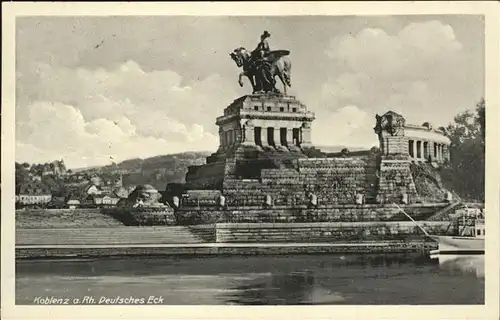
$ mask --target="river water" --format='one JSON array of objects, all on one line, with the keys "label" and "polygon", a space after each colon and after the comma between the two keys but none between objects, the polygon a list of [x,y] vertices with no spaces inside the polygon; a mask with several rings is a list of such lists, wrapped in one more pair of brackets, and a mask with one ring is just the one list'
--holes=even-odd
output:
[{"label": "river water", "polygon": [[305,255],[283,256],[240,256],[133,258],[86,260],[37,260],[16,262],[16,304],[56,304],[67,303],[94,304],[151,303],[175,305],[213,304],[263,305],[334,304],[484,304],[484,256],[451,256],[435,259],[420,255],[389,254],[385,255]]}]

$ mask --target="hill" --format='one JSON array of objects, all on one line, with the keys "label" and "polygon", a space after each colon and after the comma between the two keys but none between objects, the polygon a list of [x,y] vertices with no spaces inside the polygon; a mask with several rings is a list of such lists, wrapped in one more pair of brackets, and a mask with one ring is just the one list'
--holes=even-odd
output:
[{"label": "hill", "polygon": [[[125,187],[143,184],[149,184],[159,190],[164,190],[168,183],[185,183],[185,175],[189,166],[204,164],[207,156],[212,152],[185,152],[183,153],[163,155],[143,159],[137,158],[125,160],[119,163],[100,167],[82,168],[73,171],[81,173],[103,175],[116,175],[121,174],[123,179],[122,183]],[[341,151],[346,146],[320,146],[319,149],[323,152]],[[356,147],[351,150],[357,150]]]},{"label": "hill", "polygon": [[164,155],[143,159],[138,158],[126,160],[117,164],[114,164],[101,167],[88,168],[80,171],[89,174],[96,174],[101,175],[106,174],[122,174],[123,182],[124,187],[142,184],[149,184],[160,190],[165,190],[167,183],[183,183],[188,166],[195,165],[200,165],[205,163],[205,159],[211,152],[185,152],[183,153]]}]

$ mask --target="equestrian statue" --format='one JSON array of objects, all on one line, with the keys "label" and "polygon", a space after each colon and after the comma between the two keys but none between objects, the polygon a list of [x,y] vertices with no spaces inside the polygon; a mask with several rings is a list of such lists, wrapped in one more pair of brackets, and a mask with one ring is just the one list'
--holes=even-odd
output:
[{"label": "equestrian statue", "polygon": [[291,63],[288,56],[291,53],[287,50],[277,50],[271,51],[267,39],[271,36],[268,31],[264,31],[261,36],[261,40],[254,51],[250,52],[243,47],[236,48],[230,55],[235,62],[238,68],[243,68],[243,72],[239,74],[238,84],[243,87],[242,77],[246,76],[252,85],[253,93],[281,93],[276,87],[276,75],[281,81],[286,95],[287,87],[291,87]]}]

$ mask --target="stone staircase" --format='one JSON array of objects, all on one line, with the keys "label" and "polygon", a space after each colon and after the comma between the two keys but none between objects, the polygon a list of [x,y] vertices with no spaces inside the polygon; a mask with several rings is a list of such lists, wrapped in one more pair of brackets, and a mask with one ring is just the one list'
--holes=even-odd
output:
[{"label": "stone staircase", "polygon": [[28,229],[32,228],[36,229],[43,228],[89,228],[112,227],[124,227],[123,223],[108,215],[101,213],[99,209],[78,209],[74,210],[64,209],[35,210],[27,209],[25,210],[16,210],[16,227],[22,229]]},{"label": "stone staircase", "polygon": [[216,240],[216,230],[214,225],[194,225],[189,227],[190,231],[194,235],[205,242],[215,242]]},{"label": "stone staircase", "polygon": [[116,245],[139,244],[184,244],[209,242],[210,229],[193,232],[189,227],[179,226],[174,226],[170,227],[126,227],[104,228],[55,229],[16,229],[16,245]]},{"label": "stone staircase", "polygon": [[461,205],[461,202],[453,202],[455,203],[451,203],[447,206],[439,210],[432,215],[430,217],[425,220],[429,221],[441,221],[448,220],[448,216],[457,206]]},{"label": "stone staircase", "polygon": [[378,184],[377,167],[376,163],[372,163],[374,164],[367,166],[366,170],[365,183],[365,203],[369,204],[373,204],[376,203]]}]

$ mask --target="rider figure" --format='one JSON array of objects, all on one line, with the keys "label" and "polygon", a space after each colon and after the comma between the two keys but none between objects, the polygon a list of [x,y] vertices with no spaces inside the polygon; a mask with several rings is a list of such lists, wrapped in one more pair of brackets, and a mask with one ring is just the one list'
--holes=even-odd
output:
[{"label": "rider figure", "polygon": [[276,91],[275,87],[275,80],[271,73],[271,63],[266,59],[266,55],[270,52],[270,48],[267,40],[271,35],[268,31],[264,31],[260,38],[261,39],[256,48],[251,54],[253,67],[256,71],[256,87],[259,88],[258,91]]},{"label": "rider figure", "polygon": [[270,50],[269,44],[268,43],[266,39],[270,37],[271,35],[268,31],[264,31],[262,35],[261,34],[261,39],[256,48],[252,53],[252,57],[257,61],[262,60],[265,56]]}]

